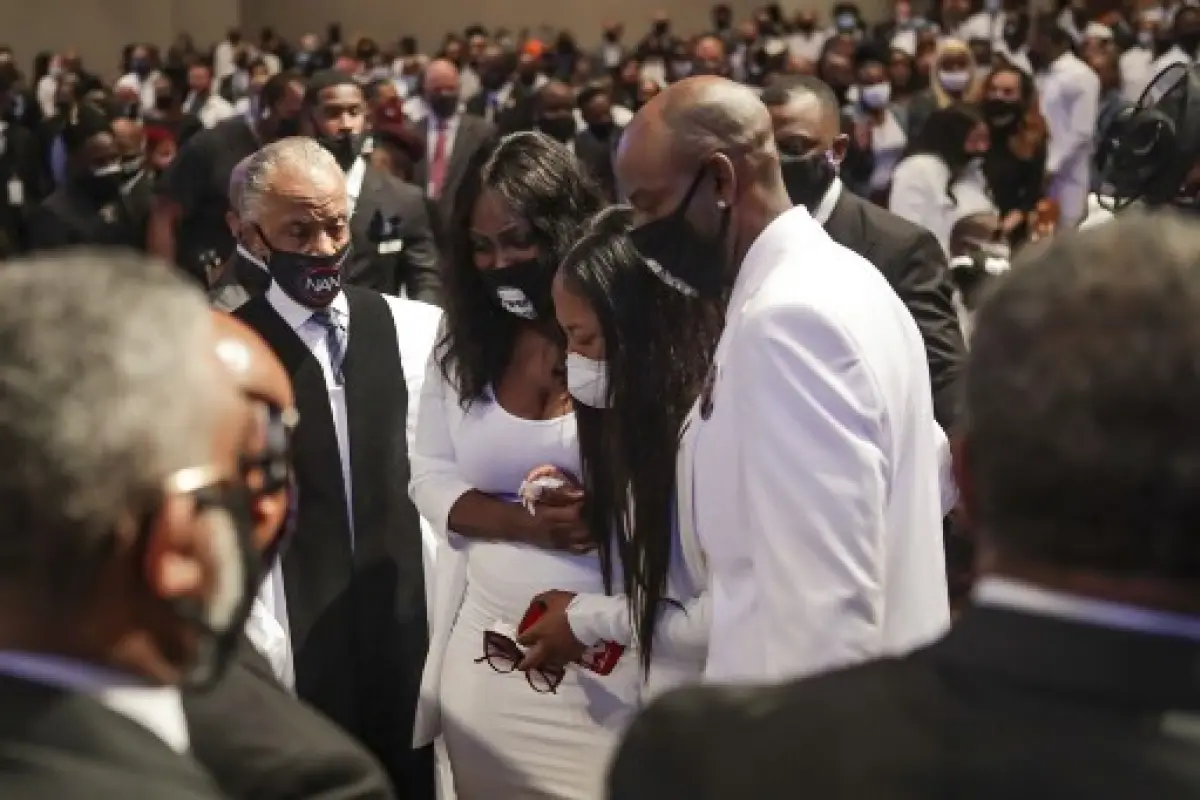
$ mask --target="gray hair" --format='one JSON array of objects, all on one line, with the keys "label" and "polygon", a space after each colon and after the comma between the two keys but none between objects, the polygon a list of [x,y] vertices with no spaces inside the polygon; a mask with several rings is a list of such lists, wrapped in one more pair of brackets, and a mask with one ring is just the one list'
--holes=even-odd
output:
[{"label": "gray hair", "polygon": [[265,196],[270,194],[276,173],[282,168],[313,174],[325,172],[344,178],[343,172],[336,160],[328,151],[313,139],[308,137],[289,137],[267,145],[251,156],[245,170],[244,185],[240,203],[235,204],[235,209],[241,219],[253,222],[259,220]]},{"label": "gray hair", "polygon": [[221,393],[216,358],[204,358],[213,323],[203,295],[167,266],[132,254],[79,252],[12,263],[0,271],[0,451],[6,461],[0,475],[0,575],[29,577],[51,597],[71,595],[79,577],[77,569],[105,547],[120,526],[148,510],[168,476],[183,468],[210,463],[220,404],[230,399]]},{"label": "gray hair", "polygon": [[254,154],[241,159],[231,172],[228,188],[228,200],[231,208],[238,214],[243,203],[247,172],[254,157]]}]

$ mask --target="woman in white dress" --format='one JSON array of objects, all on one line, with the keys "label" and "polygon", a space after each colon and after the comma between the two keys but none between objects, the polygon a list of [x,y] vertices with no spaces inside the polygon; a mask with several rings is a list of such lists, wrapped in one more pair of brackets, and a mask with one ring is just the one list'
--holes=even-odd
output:
[{"label": "woman in white dress", "polygon": [[935,111],[924,129],[910,144],[907,154],[895,169],[889,203],[892,212],[931,231],[949,257],[951,232],[957,221],[976,214],[998,214],[982,166],[982,158],[988,151],[990,144],[989,130],[979,111],[971,106],[960,104]]},{"label": "woman in white dress", "polygon": [[574,488],[551,493],[528,511],[515,497],[530,473],[546,465],[572,477],[580,474],[576,420],[565,382],[564,353],[549,294],[555,268],[587,219],[604,205],[601,193],[568,149],[541,134],[519,132],[483,149],[470,168],[456,199],[450,235],[455,255],[447,275],[445,329],[426,376],[412,457],[411,493],[420,512],[446,539],[438,561],[430,646],[418,712],[417,745],[443,734],[458,800],[522,800],[529,798],[588,800],[601,797],[604,772],[617,739],[636,705],[637,657],[626,658],[606,677],[573,666],[559,672],[521,671],[490,643],[498,632],[512,639],[534,596],[551,588],[603,595],[605,586],[593,540],[584,521],[582,492]]}]

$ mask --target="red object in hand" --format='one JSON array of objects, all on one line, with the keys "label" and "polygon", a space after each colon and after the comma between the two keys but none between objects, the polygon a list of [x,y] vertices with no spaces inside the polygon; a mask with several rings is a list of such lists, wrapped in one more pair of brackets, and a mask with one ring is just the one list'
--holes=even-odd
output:
[{"label": "red object in hand", "polygon": [[[612,672],[625,650],[625,646],[611,641],[603,640],[588,647],[584,653],[575,663],[600,675],[607,676]],[[534,624],[545,614],[547,607],[543,601],[535,600],[530,604],[517,629],[518,636],[523,633]]]}]

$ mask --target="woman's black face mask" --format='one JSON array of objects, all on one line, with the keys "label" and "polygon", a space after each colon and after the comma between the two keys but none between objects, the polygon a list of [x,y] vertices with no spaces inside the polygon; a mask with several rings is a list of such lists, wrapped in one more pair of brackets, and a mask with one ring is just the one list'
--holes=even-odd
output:
[{"label": "woman's black face mask", "polygon": [[668,285],[684,294],[716,299],[728,288],[729,274],[726,253],[726,243],[731,220],[731,210],[723,201],[718,203],[720,221],[715,232],[699,232],[687,218],[687,213],[705,177],[711,174],[709,166],[700,167],[689,188],[674,211],[665,217],[646,223],[630,231],[631,240],[652,271]]}]

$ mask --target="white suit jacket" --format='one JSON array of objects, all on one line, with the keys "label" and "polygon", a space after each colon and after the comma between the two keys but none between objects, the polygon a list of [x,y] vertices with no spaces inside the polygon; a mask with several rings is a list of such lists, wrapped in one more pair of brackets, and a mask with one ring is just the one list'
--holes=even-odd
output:
[{"label": "white suit jacket", "polygon": [[942,536],[942,501],[939,483],[941,432],[933,418],[929,373],[921,337],[911,315],[878,271],[859,256],[833,242],[806,210],[798,206],[774,221],[752,245],[736,282],[714,362],[711,391],[702,393],[685,429],[678,474],[691,497],[689,512],[709,567],[712,623],[705,678],[722,682],[778,681],[913,648],[939,635],[949,623]]}]

